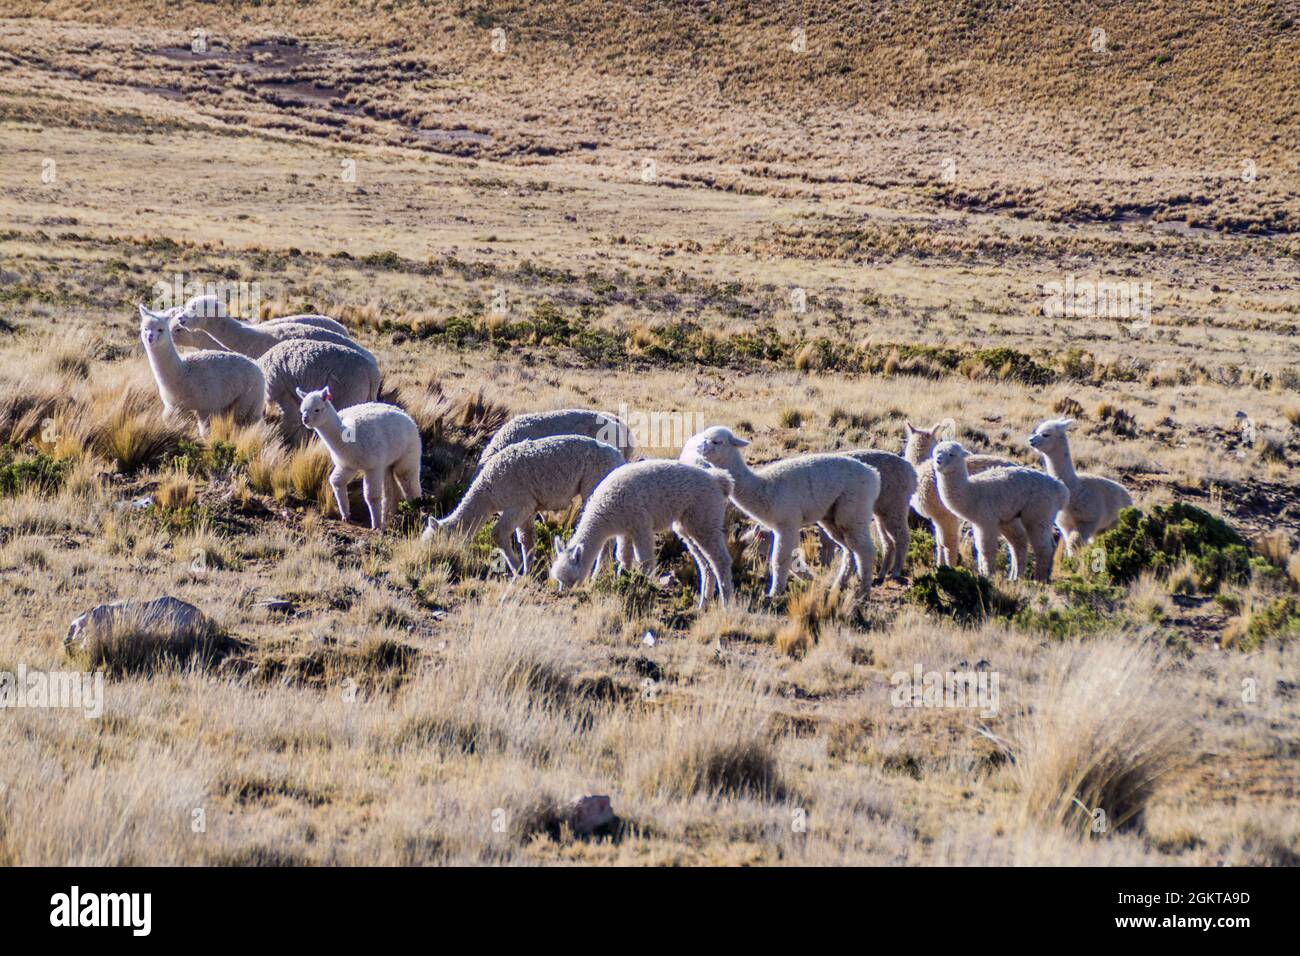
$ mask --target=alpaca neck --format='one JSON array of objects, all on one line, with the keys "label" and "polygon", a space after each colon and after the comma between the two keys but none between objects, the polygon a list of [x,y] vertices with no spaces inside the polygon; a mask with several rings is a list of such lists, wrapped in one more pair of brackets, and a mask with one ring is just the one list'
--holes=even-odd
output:
[{"label": "alpaca neck", "polygon": [[327,447],[336,457],[343,446],[343,423],[338,413],[332,406],[327,404],[323,407],[318,423],[312,428],[320,437]]},{"label": "alpaca neck", "polygon": [[218,315],[207,320],[204,330],[226,348],[244,354],[264,352],[278,342],[274,337],[228,315]]},{"label": "alpaca neck", "polygon": [[170,336],[160,335],[151,343],[146,344],[146,353],[153,375],[160,386],[173,393],[180,391],[183,387],[184,373],[183,362]]},{"label": "alpaca neck", "polygon": [[1068,443],[1063,442],[1060,448],[1053,455],[1044,455],[1046,469],[1048,473],[1059,480],[1072,490],[1078,486],[1079,479],[1074,467]]},{"label": "alpaca neck", "polygon": [[765,520],[760,516],[767,514],[770,510],[772,494],[769,481],[749,468],[743,461],[738,460],[721,468],[731,476],[734,482],[732,496],[736,504],[743,510],[761,522]]},{"label": "alpaca neck", "polygon": [[476,478],[453,511],[438,521],[439,527],[451,531],[467,530],[471,535],[479,527],[492,511],[483,482]]},{"label": "alpaca neck", "polygon": [[617,533],[609,518],[602,514],[594,516],[585,510],[570,541],[570,546],[580,543],[583,547],[582,559],[579,563],[579,580],[589,577],[594,567],[596,559],[608,540]]},{"label": "alpaca neck", "polygon": [[959,502],[968,501],[972,490],[969,472],[964,465],[960,468],[947,472],[935,470],[936,477],[941,498]]}]

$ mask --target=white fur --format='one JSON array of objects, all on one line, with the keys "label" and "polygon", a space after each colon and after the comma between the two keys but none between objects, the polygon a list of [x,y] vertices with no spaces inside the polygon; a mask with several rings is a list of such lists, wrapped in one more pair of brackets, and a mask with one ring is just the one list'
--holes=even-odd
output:
[{"label": "white fur", "polygon": [[655,574],[655,532],[671,528],[683,542],[697,565],[700,583],[700,607],[715,589],[724,605],[732,596],[731,562],[725,539],[725,512],[732,481],[724,472],[662,459],[650,459],[616,468],[592,491],[569,543],[555,538],[555,557],[549,574],[561,587],[570,586],[590,575],[598,555],[611,538],[618,540],[619,562],[626,565],[629,549],[636,566],[647,575]]},{"label": "white fur", "polygon": [[1053,526],[1057,514],[1069,501],[1069,491],[1063,483],[1044,473],[1028,467],[993,468],[972,477],[967,468],[968,453],[959,443],[948,441],[935,446],[933,458],[939,493],[945,507],[972,524],[975,535],[978,569],[981,574],[991,575],[1000,535],[1006,537],[1011,547],[1011,578],[1016,578],[1027,567],[1028,547],[1032,547],[1035,561],[1034,578],[1041,581],[1050,581],[1055,545]]},{"label": "white fur", "polygon": [[[905,458],[916,468],[917,486],[911,501],[912,508],[931,521],[936,550],[935,561],[937,566],[960,565],[960,547],[961,519],[944,505],[940,497],[931,454],[944,432],[951,428],[951,421],[935,423],[930,429],[917,428],[909,422],[905,424],[906,436]],[[966,461],[968,473],[974,475],[993,468],[1019,466],[1017,461],[990,455],[968,455]]]},{"label": "white fur", "polygon": [[600,441],[617,448],[626,460],[630,460],[635,448],[628,426],[615,416],[593,410],[566,409],[544,412],[523,414],[510,419],[493,436],[480,455],[481,464],[503,449],[519,441],[563,435],[580,435]]},{"label": "white fur", "polygon": [[[441,520],[429,518],[423,535],[427,541],[439,528],[471,534],[494,515],[501,515],[492,533],[513,574],[527,574],[535,541],[534,518],[539,511],[560,511],[568,508],[576,496],[585,502],[603,479],[626,461],[615,447],[583,436],[568,435],[516,442],[499,452],[483,465],[456,509]],[[520,553],[516,560],[512,538],[518,541]]]},{"label": "white fur", "polygon": [[1066,485],[1070,493],[1069,503],[1059,514],[1056,522],[1062,533],[1067,554],[1073,554],[1074,550],[1117,522],[1120,510],[1132,506],[1132,497],[1120,483],[1104,477],[1075,471],[1070,450],[1067,433],[1074,419],[1055,419],[1040,423],[1026,441],[1042,456],[1046,471]]},{"label": "white fur", "polygon": [[417,498],[421,495],[420,472],[422,445],[418,428],[412,418],[396,406],[371,402],[336,410],[329,387],[310,392],[298,392],[302,424],[316,433],[329,451],[334,467],[329,479],[341,517],[346,523],[350,518],[347,485],[359,473],[363,475],[363,494],[369,511],[372,530],[385,527],[394,515],[401,498]]},{"label": "white fur", "polygon": [[291,340],[277,344],[256,361],[265,379],[266,403],[277,405],[281,411],[280,432],[285,441],[296,441],[307,435],[300,420],[297,391],[329,386],[332,391],[332,404],[339,409],[377,400],[381,382],[378,364],[370,353],[358,347],[350,348],[335,343],[310,340]]},{"label": "white fur", "polygon": [[779,594],[786,585],[800,529],[816,523],[840,548],[843,556],[833,586],[840,587],[847,575],[851,559],[858,578],[858,598],[868,597],[874,570],[874,547],[870,534],[872,513],[880,491],[880,477],[875,469],[847,455],[813,454],[780,461],[753,472],[746,464],[739,449],[750,444],[722,426],[711,427],[690,438],[679,457],[684,462],[699,461],[729,474],[735,483],[730,500],[748,516],[773,532],[769,597]]},{"label": "white fur", "polygon": [[228,413],[238,425],[250,424],[261,419],[265,398],[265,379],[257,365],[245,357],[222,352],[202,351],[181,356],[172,341],[167,313],[153,313],[140,304],[141,337],[164,409],[164,415],[169,417],[190,411],[196,415],[200,434],[206,434],[209,418]]}]

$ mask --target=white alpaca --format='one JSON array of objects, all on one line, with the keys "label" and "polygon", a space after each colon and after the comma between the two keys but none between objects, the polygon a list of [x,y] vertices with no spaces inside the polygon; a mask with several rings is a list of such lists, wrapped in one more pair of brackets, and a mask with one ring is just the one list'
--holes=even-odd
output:
[{"label": "white alpaca", "polygon": [[422,445],[418,428],[412,418],[396,406],[373,402],[357,405],[338,411],[332,403],[331,389],[327,387],[314,391],[296,393],[301,400],[301,419],[304,426],[315,431],[327,448],[334,465],[329,480],[342,520],[351,520],[347,486],[359,472],[363,477],[363,495],[369,511],[372,530],[385,527],[395,514],[401,497],[417,498],[421,495],[420,472]]},{"label": "white alpaca", "polygon": [[563,435],[580,435],[600,441],[618,449],[628,461],[636,449],[628,426],[615,416],[592,410],[565,409],[561,410],[518,415],[506,422],[493,436],[480,455],[480,465],[503,449],[519,441]]},{"label": "white alpaca", "polygon": [[[471,535],[494,515],[501,515],[493,531],[493,541],[502,551],[512,574],[528,574],[535,541],[534,516],[540,511],[560,511],[568,508],[576,496],[585,502],[603,479],[626,461],[615,447],[586,437],[569,435],[517,442],[500,451],[484,464],[455,510],[441,520],[428,518],[423,537],[427,540],[438,530],[461,531]],[[519,543],[520,555],[516,561],[512,537]]]},{"label": "white alpaca", "polygon": [[934,449],[933,458],[940,496],[945,507],[971,523],[975,534],[978,570],[983,575],[991,575],[1000,535],[1006,537],[1011,547],[1011,579],[1017,578],[1027,567],[1028,547],[1032,547],[1035,561],[1034,578],[1040,581],[1050,581],[1055,545],[1053,525],[1058,513],[1068,504],[1070,493],[1063,483],[1044,473],[1028,467],[995,468],[971,477],[966,464],[969,454],[958,442],[942,442]]},{"label": "white alpaca", "polygon": [[725,512],[732,481],[724,472],[662,459],[649,459],[616,468],[592,491],[569,543],[554,538],[555,557],[549,574],[562,589],[590,576],[598,555],[611,538],[619,540],[620,562],[626,562],[625,549],[630,546],[634,563],[643,573],[655,574],[655,532],[671,528],[680,538],[696,563],[700,584],[699,607],[715,589],[724,605],[732,596],[731,561],[725,538]]},{"label": "white alpaca", "polygon": [[[262,328],[284,324],[304,325],[337,333],[347,339],[352,339],[348,329],[341,323],[329,317],[314,314],[284,316],[265,320],[259,323],[243,323],[253,327]],[[228,315],[224,302],[214,295],[192,297],[186,304],[168,310],[168,317],[174,318],[183,313],[191,316]],[[206,332],[190,327],[173,324],[172,330],[174,342],[179,346],[210,350],[231,351]]]},{"label": "white alpaca", "polygon": [[211,301],[193,300],[174,314],[172,320],[173,334],[188,333],[202,334],[216,341],[221,348],[257,359],[279,343],[292,340],[311,340],[331,342],[370,354],[346,334],[309,324],[285,321],[256,325],[244,323],[228,315],[220,301],[214,297],[204,297]]},{"label": "white alpaca", "polygon": [[291,340],[274,346],[256,361],[265,379],[266,403],[277,405],[281,413],[279,427],[281,436],[290,443],[306,437],[298,412],[298,390],[330,386],[334,407],[341,409],[377,400],[382,379],[377,362],[369,352],[342,346],[336,343],[307,340]]},{"label": "white alpaca", "polygon": [[206,435],[209,418],[227,413],[239,425],[251,424],[261,419],[264,405],[265,385],[262,373],[256,364],[245,357],[228,353],[204,351],[180,356],[171,337],[166,313],[154,313],[139,304],[141,337],[167,418],[186,412],[196,413],[200,435]]},{"label": "white alpaca", "polygon": [[[961,519],[943,504],[939,494],[938,485],[931,456],[934,448],[940,441],[940,434],[951,426],[949,422],[938,423],[927,429],[916,428],[910,422],[905,424],[906,438],[905,457],[916,468],[917,486],[911,501],[912,508],[931,521],[936,550],[935,561],[937,566],[959,565]],[[1021,464],[1009,459],[989,455],[968,455],[966,461],[968,474],[976,475],[992,468],[1015,467]]]},{"label": "white alpaca", "polygon": [[1068,506],[1061,511],[1056,522],[1062,533],[1067,555],[1072,554],[1079,545],[1086,543],[1098,533],[1114,525],[1121,510],[1132,506],[1132,497],[1119,482],[1096,475],[1076,472],[1072,460],[1067,433],[1074,419],[1058,419],[1041,422],[1027,440],[1030,446],[1041,454],[1047,472],[1065,484],[1070,493]]},{"label": "white alpaca", "polygon": [[681,461],[698,461],[728,473],[735,483],[730,499],[747,516],[773,531],[769,596],[775,596],[785,588],[801,528],[817,524],[841,550],[841,561],[833,586],[839,588],[847,576],[851,559],[858,578],[857,597],[868,597],[874,570],[875,549],[870,535],[873,510],[880,491],[880,476],[873,468],[845,455],[813,454],[780,461],[754,472],[746,465],[739,449],[750,444],[722,426],[714,426],[690,438],[680,456]]}]

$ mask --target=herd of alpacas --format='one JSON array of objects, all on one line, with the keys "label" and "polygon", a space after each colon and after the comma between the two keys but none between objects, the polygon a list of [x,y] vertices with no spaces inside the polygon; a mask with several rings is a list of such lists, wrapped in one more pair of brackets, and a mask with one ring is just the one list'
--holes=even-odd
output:
[{"label": "herd of alpacas", "polygon": [[[723,426],[710,427],[688,439],[678,459],[633,459],[636,450],[625,422],[600,411],[569,409],[516,416],[500,428],[483,451],[475,477],[457,507],[443,519],[427,518],[424,539],[447,530],[471,535],[495,517],[492,538],[513,574],[529,574],[538,512],[565,510],[578,497],[583,509],[569,541],[556,537],[550,577],[563,589],[596,574],[611,542],[616,568],[655,573],[655,534],[672,529],[698,566],[700,607],[714,594],[724,605],[732,597],[732,567],[724,533],[728,502],[771,536],[769,597],[785,590],[803,528],[819,527],[826,548],[841,552],[834,587],[841,587],[852,570],[856,600],[866,600],[875,576],[902,578],[909,540],[908,517],[912,508],[932,522],[938,565],[958,563],[961,521],[971,524],[979,573],[992,575],[1001,538],[1009,544],[1011,579],[1028,572],[1031,549],[1034,580],[1050,580],[1058,528],[1068,554],[1111,525],[1132,500],[1125,488],[1111,479],[1075,471],[1069,448],[1070,419],[1044,420],[1027,439],[1043,459],[1044,472],[995,456],[973,455],[955,441],[943,440],[947,422],[923,430],[907,423],[904,455],[875,450],[800,455],[751,470],[741,451],[750,443]],[[372,529],[386,527],[402,499],[420,498],[421,436],[414,420],[397,406],[378,402],[380,375],[376,357],[352,339],[343,324],[322,315],[299,315],[250,324],[231,317],[216,296],[201,296],[161,313],[140,306],[141,336],[166,416],[195,415],[202,436],[213,416],[228,415],[240,426],[261,421],[266,404],[278,405],[280,434],[289,442],[317,435],[332,457],[330,484],[343,522],[351,520],[347,485],[360,474]],[[872,526],[881,542],[878,572]]]}]

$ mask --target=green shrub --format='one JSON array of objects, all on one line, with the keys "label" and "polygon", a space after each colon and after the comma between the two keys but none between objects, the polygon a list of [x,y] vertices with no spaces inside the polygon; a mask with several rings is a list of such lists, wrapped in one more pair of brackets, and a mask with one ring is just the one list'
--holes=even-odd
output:
[{"label": "green shrub", "polygon": [[1198,585],[1204,590],[1216,590],[1224,581],[1241,582],[1249,576],[1251,555],[1245,539],[1223,521],[1194,506],[1179,502],[1169,505],[1155,506],[1149,515],[1136,508],[1122,510],[1117,525],[1102,534],[1091,547],[1083,563],[1105,572],[1111,581],[1126,585],[1148,569],[1163,576],[1185,559],[1191,560]]},{"label": "green shrub", "polygon": [[989,579],[962,568],[940,567],[917,578],[907,592],[908,599],[929,611],[949,617],[962,624],[974,624],[994,615],[1006,615],[1015,612],[1015,601],[995,589]]},{"label": "green shrub", "polygon": [[38,451],[20,456],[12,447],[0,447],[0,496],[11,496],[27,488],[45,494],[55,494],[63,487],[70,465],[70,459],[57,459],[43,452]]}]

